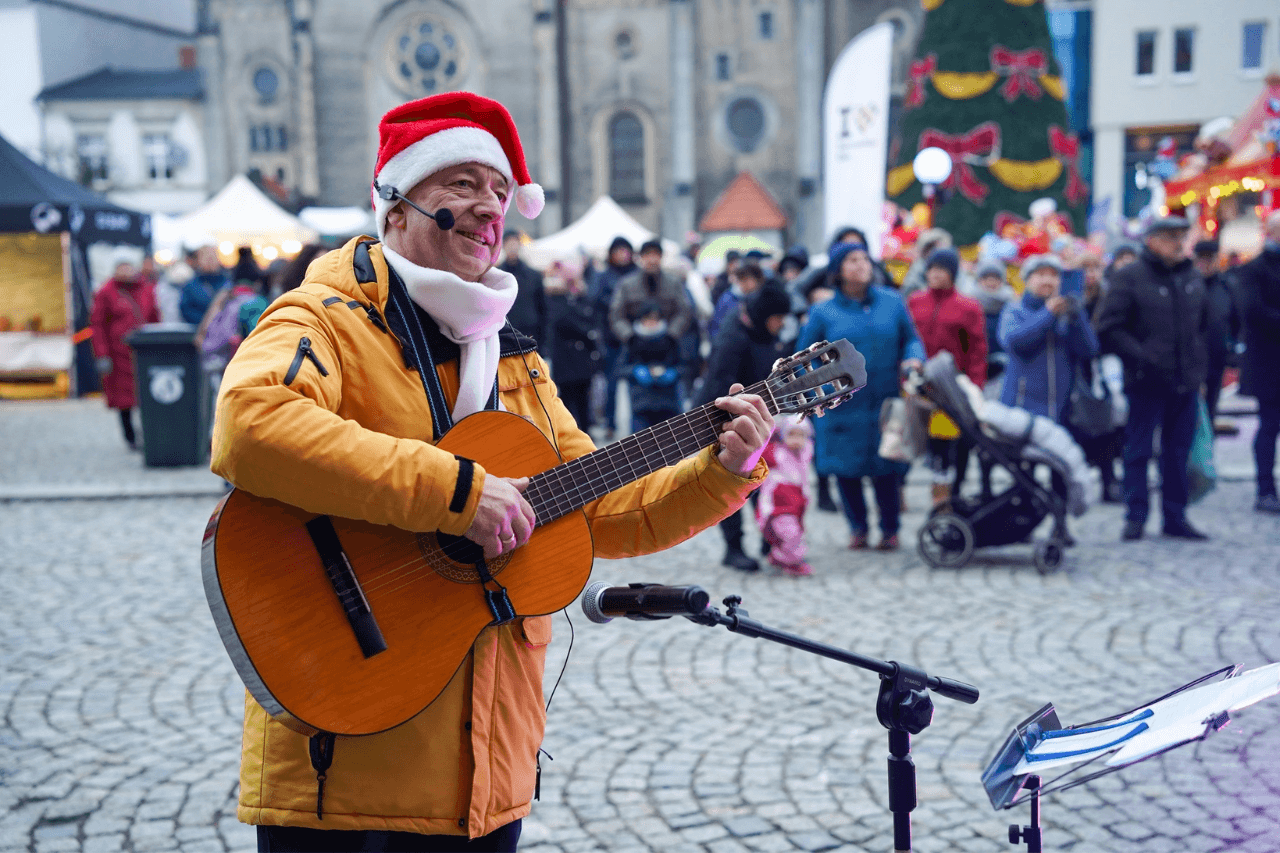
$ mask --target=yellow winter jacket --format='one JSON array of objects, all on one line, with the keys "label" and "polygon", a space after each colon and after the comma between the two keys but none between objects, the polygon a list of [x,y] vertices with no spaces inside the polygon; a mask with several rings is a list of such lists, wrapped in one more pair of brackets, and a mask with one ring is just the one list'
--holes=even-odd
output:
[{"label": "yellow winter jacket", "polygon": [[[360,238],[312,263],[303,286],[274,301],[227,367],[219,392],[214,431],[212,469],[241,489],[313,511],[419,531],[464,534],[475,512],[486,474],[477,463],[464,508],[452,513],[460,463],[453,455],[435,447],[428,401],[418,374],[406,367],[398,340],[387,329],[388,268],[376,243],[357,253]],[[317,780],[309,758],[308,739],[273,720],[246,694],[238,818],[246,823],[481,836],[529,813],[535,782],[535,763],[545,727],[542,681],[546,644],[551,640],[551,616],[539,616],[484,629],[448,686],[428,708],[400,727],[376,735],[338,739],[325,785],[323,820],[316,816]],[[613,558],[652,552],[674,545],[736,510],[765,475],[763,463],[745,479],[725,469],[709,449],[609,494],[586,507],[597,555]],[[505,409],[526,416],[547,435],[548,411],[563,458],[575,458],[596,449],[562,404],[542,359],[534,352],[499,359],[498,390]],[[436,370],[450,406],[458,393],[456,361]],[[314,359],[299,348],[307,337]]]}]

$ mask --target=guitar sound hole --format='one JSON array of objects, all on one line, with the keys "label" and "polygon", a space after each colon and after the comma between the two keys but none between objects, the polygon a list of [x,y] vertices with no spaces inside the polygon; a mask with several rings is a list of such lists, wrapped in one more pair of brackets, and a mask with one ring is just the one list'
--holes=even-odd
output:
[{"label": "guitar sound hole", "polygon": [[436,539],[441,549],[447,557],[458,563],[471,566],[483,559],[483,548],[467,538],[440,533],[436,533]]}]

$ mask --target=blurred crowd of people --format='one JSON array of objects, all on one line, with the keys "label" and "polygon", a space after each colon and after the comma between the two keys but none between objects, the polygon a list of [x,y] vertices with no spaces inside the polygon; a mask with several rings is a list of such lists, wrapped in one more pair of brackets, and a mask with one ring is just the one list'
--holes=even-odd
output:
[{"label": "blurred crowd of people", "polygon": [[[963,261],[945,230],[925,230],[901,284],[871,255],[864,232],[852,227],[835,234],[822,266],[800,245],[775,258],[759,251],[727,253],[722,273],[710,278],[699,274],[697,234],[679,258],[665,257],[662,243],[614,240],[603,263],[557,260],[541,273],[520,259],[525,235],[507,232],[501,266],[516,277],[520,293],[507,319],[541,344],[564,403],[580,426],[608,442],[707,403],[738,381],[747,387],[766,378],[776,360],[821,340],[848,339],[867,360],[868,386],[813,426],[783,417],[769,454],[774,475],[753,503],[769,562],[783,572],[806,575],[802,520],[811,499],[821,510],[845,513],[852,548],[897,549],[907,463],[880,457],[880,413],[885,401],[901,395],[901,377],[940,352],[950,352],[959,371],[992,398],[1067,426],[1101,476],[1101,499],[1127,506],[1123,540],[1142,538],[1150,512],[1148,466],[1159,456],[1162,533],[1178,538],[1205,538],[1188,520],[1188,460],[1202,407],[1213,422],[1227,369],[1239,367],[1242,393],[1258,399],[1260,424],[1254,443],[1258,512],[1280,513],[1273,472],[1280,416],[1280,245],[1280,212],[1268,218],[1263,252],[1248,264],[1227,268],[1213,240],[1187,245],[1188,222],[1174,217],[1152,222],[1140,243],[1120,243],[1106,257],[1075,244],[1024,260],[1019,271],[1021,294],[1008,282],[1002,260]],[[263,270],[246,246],[229,268],[211,245],[196,248],[161,274],[151,261],[121,257],[94,301],[93,342],[109,406],[119,410],[125,441],[136,447],[134,382],[126,335],[145,322],[194,324],[206,369],[215,380],[272,298],[301,284],[308,265],[327,250],[316,244]],[[943,503],[966,482],[972,447],[945,417],[934,417],[928,428],[934,504]],[[724,520],[725,565],[754,572],[760,563],[744,551],[741,514]],[[628,390],[630,423],[618,423],[620,386]],[[990,492],[991,465],[978,454],[981,489]]]}]

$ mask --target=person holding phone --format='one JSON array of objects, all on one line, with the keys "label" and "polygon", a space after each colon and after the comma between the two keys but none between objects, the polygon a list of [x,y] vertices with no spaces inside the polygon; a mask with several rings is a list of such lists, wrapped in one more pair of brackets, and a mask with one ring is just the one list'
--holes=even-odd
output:
[{"label": "person holding phone", "polygon": [[1006,306],[1000,318],[998,337],[1009,358],[1000,402],[1063,423],[1076,369],[1098,354],[1099,342],[1084,312],[1078,295],[1064,295],[1061,290],[1063,276],[1060,262],[1053,255],[1038,255],[1028,259],[1020,270],[1026,288],[1021,299]]}]

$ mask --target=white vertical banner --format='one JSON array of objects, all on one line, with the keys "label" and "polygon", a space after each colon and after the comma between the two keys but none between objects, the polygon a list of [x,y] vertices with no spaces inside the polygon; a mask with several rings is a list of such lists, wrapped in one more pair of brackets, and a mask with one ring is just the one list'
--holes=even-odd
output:
[{"label": "white vertical banner", "polygon": [[839,227],[851,225],[865,231],[871,244],[869,248],[872,256],[879,259],[884,227],[882,213],[885,196],[886,168],[893,26],[885,21],[868,28],[846,45],[834,65],[827,82],[823,106],[824,234],[828,241]]}]

